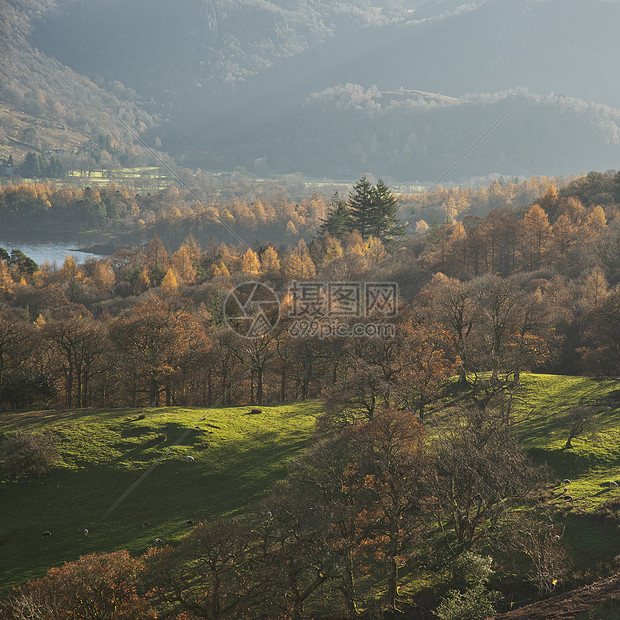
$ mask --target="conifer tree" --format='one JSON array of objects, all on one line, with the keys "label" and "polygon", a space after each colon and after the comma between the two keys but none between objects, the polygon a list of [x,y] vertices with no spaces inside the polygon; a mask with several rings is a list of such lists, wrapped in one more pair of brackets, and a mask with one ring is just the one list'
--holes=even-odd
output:
[{"label": "conifer tree", "polygon": [[380,240],[384,244],[394,240],[397,236],[402,236],[405,232],[404,227],[399,225],[399,221],[396,215],[398,208],[398,200],[381,178],[374,187],[371,188],[370,205],[370,228],[369,233]]},{"label": "conifer tree", "polygon": [[172,291],[176,290],[178,287],[178,282],[171,267],[167,272],[161,283],[161,286],[166,289]]},{"label": "conifer tree", "polygon": [[363,175],[360,180],[354,185],[353,190],[347,202],[349,213],[352,223],[352,228],[356,229],[361,235],[365,239],[370,233],[372,213],[372,185]]},{"label": "conifer tree", "polygon": [[358,231],[365,241],[371,236],[378,238],[385,244],[404,234],[404,227],[399,225],[396,215],[398,204],[397,199],[381,178],[373,187],[364,175],[355,185],[347,203],[350,221],[350,228]]},{"label": "conifer tree", "polygon": [[241,268],[244,273],[248,275],[254,276],[258,276],[260,272],[261,268],[258,256],[250,247],[242,258],[241,264]]},{"label": "conifer tree", "polygon": [[319,236],[323,236],[326,233],[338,239],[342,239],[343,235],[352,229],[352,220],[346,200],[341,200],[337,191],[332,198],[331,205],[326,218],[322,220],[323,223],[319,230]]}]

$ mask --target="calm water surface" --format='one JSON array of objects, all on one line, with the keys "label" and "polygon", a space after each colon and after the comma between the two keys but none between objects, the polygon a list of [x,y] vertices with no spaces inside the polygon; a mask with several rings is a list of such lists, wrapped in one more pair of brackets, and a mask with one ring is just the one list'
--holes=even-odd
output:
[{"label": "calm water surface", "polygon": [[67,255],[71,254],[77,263],[83,263],[87,258],[100,258],[99,255],[83,252],[76,251],[77,248],[90,245],[86,242],[74,241],[69,240],[61,241],[46,241],[42,242],[15,238],[10,238],[8,241],[0,237],[0,246],[9,252],[13,249],[18,249],[31,258],[39,265],[47,260],[52,266],[55,262],[57,267],[61,267]]}]

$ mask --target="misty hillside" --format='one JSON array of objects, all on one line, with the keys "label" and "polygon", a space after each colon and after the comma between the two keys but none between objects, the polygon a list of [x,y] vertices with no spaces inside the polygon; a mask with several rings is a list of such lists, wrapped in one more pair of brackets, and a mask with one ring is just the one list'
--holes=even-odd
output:
[{"label": "misty hillside", "polygon": [[141,132],[158,122],[155,115],[145,109],[137,93],[118,84],[111,88],[99,85],[31,45],[32,23],[42,18],[53,5],[52,0],[3,0],[0,5],[0,102],[2,109],[0,116],[0,145],[8,143],[16,154],[31,147],[38,150],[49,148],[76,148],[87,143],[98,134],[112,134],[130,145],[136,132]]},{"label": "misty hillside", "polygon": [[[4,54],[11,62],[0,68],[1,101],[34,116],[55,116],[92,136],[107,126],[105,133],[137,129],[151,145],[160,144],[182,165],[223,171],[241,165],[261,174],[301,171],[306,174],[349,177],[369,170],[398,179],[434,180],[456,162],[518,100],[517,107],[450,175],[449,180],[500,172],[506,174],[568,174],[590,169],[618,167],[617,106],[620,110],[620,84],[614,78],[620,43],[615,34],[620,15],[618,0],[438,0],[425,3],[419,0],[299,0],[293,4],[280,0],[178,0],[105,0],[6,0]],[[128,127],[123,128],[109,109],[114,109]]]},{"label": "misty hillside", "polygon": [[183,0],[173,3],[162,0],[105,0],[55,0],[59,9],[47,12],[36,24],[33,40],[38,47],[80,72],[123,82],[127,87],[157,95],[163,91],[198,92],[200,97],[212,96],[212,88],[232,85],[256,75],[252,89],[283,93],[292,84],[310,94],[340,83],[354,83],[386,89],[411,88],[457,96],[522,87],[543,95],[551,92],[620,107],[620,83],[614,79],[620,48],[616,27],[620,20],[620,3],[616,0],[479,0],[472,2],[449,0],[422,2],[349,0],[335,3],[324,0],[275,1],[251,0]]},{"label": "misty hillside", "polygon": [[[541,173],[558,175],[596,168],[607,169],[620,159],[620,113],[611,108],[561,96],[538,96],[519,89],[493,95],[473,95],[456,98],[418,91],[385,91],[349,84],[313,94],[289,113],[265,114],[260,124],[239,114],[235,123],[231,113],[229,122],[200,122],[193,139],[189,125],[183,133],[176,127],[163,137],[171,152],[202,160],[212,169],[241,164],[257,172],[299,170],[317,177],[354,178],[367,172],[401,181],[434,181],[448,173],[446,179],[462,182],[479,174],[535,175]],[[187,144],[193,144],[197,151],[187,153]]]},{"label": "misty hillside", "polygon": [[310,49],[323,42],[364,27],[380,25],[407,18],[407,8],[421,3],[410,0],[386,0],[375,2],[352,0],[335,3],[325,0],[272,1],[254,0],[179,0],[173,3],[166,0],[108,0],[101,2],[70,0],[56,0],[56,9],[48,12],[37,24],[34,39],[37,44],[62,62],[86,74],[98,74],[109,80],[119,80],[127,85],[154,96],[183,94],[192,89],[209,88],[215,85],[233,84],[260,73],[280,61]]}]

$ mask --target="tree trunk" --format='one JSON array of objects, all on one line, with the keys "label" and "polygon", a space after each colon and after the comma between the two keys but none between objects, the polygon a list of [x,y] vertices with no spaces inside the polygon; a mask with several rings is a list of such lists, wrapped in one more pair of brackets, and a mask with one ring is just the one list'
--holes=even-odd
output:
[{"label": "tree trunk", "polygon": [[150,407],[159,407],[159,391],[157,383],[154,377],[151,377],[151,383],[149,393]]},{"label": "tree trunk", "polygon": [[311,349],[307,345],[305,348],[303,360],[303,378],[301,399],[305,401],[309,399],[309,385],[312,373],[313,368],[312,367],[313,362]]},{"label": "tree trunk", "polygon": [[346,559],[346,565],[344,570],[342,587],[340,589],[344,597],[348,617],[356,617],[358,613],[356,602],[355,589],[355,585],[353,573],[353,565],[350,553]]},{"label": "tree trunk", "polygon": [[67,408],[71,409],[73,405],[73,400],[72,396],[74,375],[73,374],[73,366],[71,361],[66,369],[65,367],[66,388],[67,396]]},{"label": "tree trunk", "polygon": [[398,523],[394,522],[391,526],[389,548],[389,555],[390,571],[388,579],[388,606],[393,611],[397,611],[396,601],[398,582],[398,567],[397,560],[398,538]]},{"label": "tree trunk", "polygon": [[212,369],[210,368],[207,375],[207,406],[211,406],[212,404]]},{"label": "tree trunk", "polygon": [[257,387],[256,396],[257,404],[263,405],[263,378],[264,370],[261,365],[256,371],[257,381]]},{"label": "tree trunk", "polygon": [[280,401],[285,403],[286,399],[286,390],[287,370],[287,366],[285,362],[283,362],[282,365],[280,381]]}]

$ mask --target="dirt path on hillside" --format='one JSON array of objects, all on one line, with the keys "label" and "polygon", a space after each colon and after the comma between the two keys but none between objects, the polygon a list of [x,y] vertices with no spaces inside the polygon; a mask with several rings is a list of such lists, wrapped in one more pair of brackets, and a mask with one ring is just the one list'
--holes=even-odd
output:
[{"label": "dirt path on hillside", "polygon": [[549,599],[514,610],[494,617],[494,620],[565,620],[571,619],[595,606],[600,605],[614,596],[620,598],[620,573],[609,578],[564,594],[555,596]]}]

